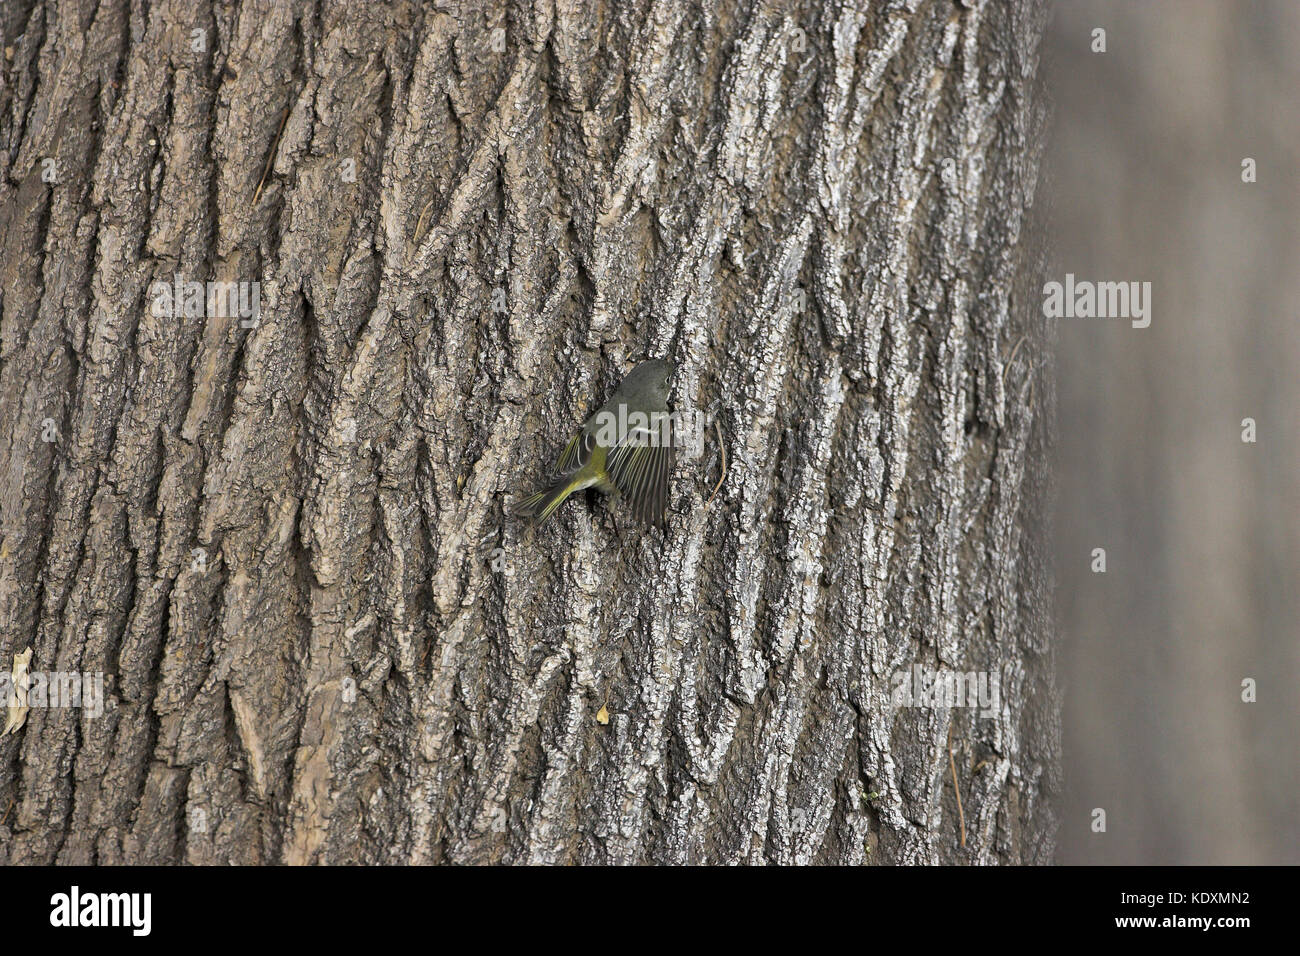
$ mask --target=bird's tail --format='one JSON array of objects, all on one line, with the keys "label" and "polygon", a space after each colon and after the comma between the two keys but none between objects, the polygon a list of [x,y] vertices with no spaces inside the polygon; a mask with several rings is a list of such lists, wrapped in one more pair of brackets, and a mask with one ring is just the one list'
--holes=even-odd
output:
[{"label": "bird's tail", "polygon": [[548,488],[530,495],[513,504],[509,509],[514,515],[529,519],[539,526],[546,521],[551,515],[576,487],[571,477],[566,477],[558,480]]}]

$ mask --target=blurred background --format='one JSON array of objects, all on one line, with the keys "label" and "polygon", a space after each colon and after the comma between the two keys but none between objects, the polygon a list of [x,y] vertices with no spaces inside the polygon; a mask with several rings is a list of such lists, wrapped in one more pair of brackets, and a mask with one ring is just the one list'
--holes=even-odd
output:
[{"label": "blurred background", "polygon": [[[1062,863],[1300,864],[1300,322],[1300,3],[1173,0],[1109,2],[1057,2],[1042,61],[1056,117],[1043,192],[1052,240],[1050,278],[1152,282],[1152,323],[1142,330],[1119,318],[1059,320],[1058,606],[1062,629],[1066,790],[1058,858]],[[1107,573],[1090,571],[1093,548],[1106,549]],[[1242,680],[1257,681],[1258,702],[1242,703]],[[1092,833],[1091,812],[1106,809],[1107,833]],[[1242,183],[1242,160],[1256,160],[1257,183]],[[1106,53],[1092,53],[1092,30],[1106,30]],[[1242,443],[1244,418],[1256,421],[1257,443]]]}]

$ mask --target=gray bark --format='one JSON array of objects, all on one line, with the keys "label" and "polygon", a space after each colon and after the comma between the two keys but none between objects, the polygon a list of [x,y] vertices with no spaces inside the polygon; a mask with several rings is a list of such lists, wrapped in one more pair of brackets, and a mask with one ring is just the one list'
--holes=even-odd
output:
[{"label": "gray bark", "polygon": [[[0,126],[2,254],[0,659],[33,647],[32,669],[104,673],[105,714],[36,707],[0,745],[0,859],[7,863],[678,862],[1047,862],[1053,857],[1059,741],[1049,574],[1042,544],[1053,389],[1039,313],[1032,211],[1044,114],[1036,73],[1043,14],[1037,3],[637,2],[484,5],[66,2],[6,4]],[[536,532],[503,517],[503,503],[540,480],[572,430],[635,361],[650,355],[676,361],[675,405],[717,422],[728,463],[724,484],[714,424],[698,457],[679,456],[667,530],[638,530],[595,494],[571,503]],[[999,711],[891,707],[891,679],[915,665],[999,675]],[[187,279],[262,282],[261,319],[154,316],[150,283]]]}]

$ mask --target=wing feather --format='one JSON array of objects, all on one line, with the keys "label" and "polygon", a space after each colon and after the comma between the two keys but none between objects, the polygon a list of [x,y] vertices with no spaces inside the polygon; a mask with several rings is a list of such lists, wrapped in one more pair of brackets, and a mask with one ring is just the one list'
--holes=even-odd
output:
[{"label": "wing feather", "polygon": [[576,433],[566,446],[559,459],[556,466],[556,476],[566,476],[574,474],[590,462],[596,443],[596,435],[584,428]]},{"label": "wing feather", "polygon": [[644,430],[634,430],[610,451],[606,464],[609,477],[621,496],[627,498],[634,517],[641,523],[662,523],[665,516],[673,455],[671,445],[653,442],[651,434]]}]

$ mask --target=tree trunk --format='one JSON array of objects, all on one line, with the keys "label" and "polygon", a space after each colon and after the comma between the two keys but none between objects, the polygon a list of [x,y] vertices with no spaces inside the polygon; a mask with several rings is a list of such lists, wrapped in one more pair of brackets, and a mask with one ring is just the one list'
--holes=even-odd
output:
[{"label": "tree trunk", "polygon": [[[1044,526],[1052,396],[1032,212],[1044,111],[1036,74],[1043,13],[1037,2],[705,2],[370,3],[14,2],[2,12],[0,432],[0,660],[33,648],[30,671],[103,674],[103,708],[32,706],[22,727],[0,740],[0,860],[7,863],[682,862],[1049,862],[1054,854],[1059,712]],[[643,357],[675,361],[674,407],[703,423],[701,447],[678,457],[666,530],[636,528],[608,498],[580,495],[538,530],[503,515],[503,505],[540,482],[574,428]],[[993,707],[898,706],[892,691],[913,668],[986,675],[1001,692]],[[188,283],[249,283],[261,310],[247,317],[201,290],[200,315],[183,307]]]}]

